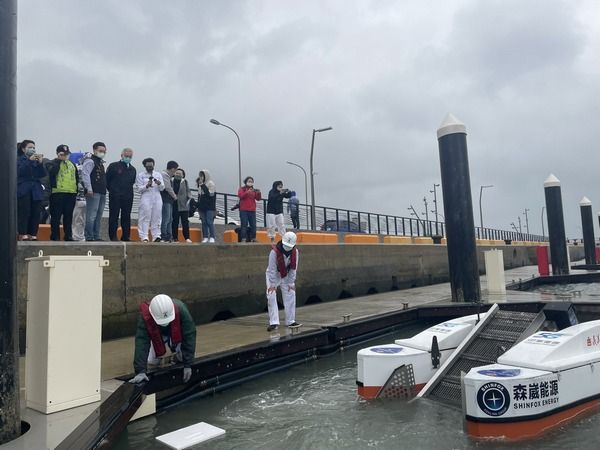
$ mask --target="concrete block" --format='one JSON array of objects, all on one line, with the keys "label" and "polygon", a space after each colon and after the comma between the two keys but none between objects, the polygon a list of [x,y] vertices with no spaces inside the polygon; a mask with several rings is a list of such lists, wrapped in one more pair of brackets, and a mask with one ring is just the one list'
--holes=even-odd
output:
[{"label": "concrete block", "polygon": [[383,241],[386,244],[412,244],[412,238],[408,236],[384,236]]},{"label": "concrete block", "polygon": [[416,244],[429,244],[433,245],[433,239],[430,237],[413,237],[413,243]]},{"label": "concrete block", "polygon": [[346,234],[344,237],[344,242],[348,244],[379,244],[379,235],[359,234]]},{"label": "concrete block", "polygon": [[338,244],[338,238],[337,234],[333,233],[326,233],[304,232],[297,232],[297,242],[301,244],[306,244],[311,243],[318,244]]}]

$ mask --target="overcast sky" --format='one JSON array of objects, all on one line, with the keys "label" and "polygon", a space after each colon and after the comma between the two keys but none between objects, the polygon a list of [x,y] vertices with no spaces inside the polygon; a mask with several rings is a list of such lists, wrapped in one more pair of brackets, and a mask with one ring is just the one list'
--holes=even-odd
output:
[{"label": "overcast sky", "polygon": [[528,207],[531,233],[541,233],[541,210],[544,203],[543,182],[551,172],[561,179],[568,237],[581,236],[578,201],[585,195],[593,201],[595,213],[600,211],[600,160],[598,156],[600,102],[600,2],[536,0],[392,1],[290,1],[38,0],[19,1],[18,138],[33,138],[43,153],[52,155],[57,145],[64,142],[74,149],[88,150],[96,139],[106,141],[111,162],[125,146],[135,149],[134,163],[140,168],[142,157],[153,156],[161,168],[172,158],[194,176],[201,167],[211,169],[219,191],[232,192],[237,184],[237,143],[231,131],[208,123],[213,117],[235,128],[241,136],[243,175],[254,175],[257,185],[266,191],[274,180],[281,179],[304,199],[304,180],[300,170],[285,163],[288,159],[308,168],[312,128],[332,126],[334,130],[317,135],[315,148],[316,194],[318,204],[407,216],[410,203],[423,212],[423,198],[440,179],[436,130],[449,111],[467,125],[475,220],[478,225],[479,185],[494,184],[484,192],[484,224],[505,229]]}]

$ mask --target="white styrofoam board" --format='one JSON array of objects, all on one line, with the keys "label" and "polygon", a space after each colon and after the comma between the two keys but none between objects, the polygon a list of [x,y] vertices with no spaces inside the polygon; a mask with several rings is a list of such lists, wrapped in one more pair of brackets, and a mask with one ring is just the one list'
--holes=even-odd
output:
[{"label": "white styrofoam board", "polygon": [[192,446],[225,434],[225,430],[203,422],[195,424],[157,437],[156,438],[157,440],[175,450],[183,450]]}]

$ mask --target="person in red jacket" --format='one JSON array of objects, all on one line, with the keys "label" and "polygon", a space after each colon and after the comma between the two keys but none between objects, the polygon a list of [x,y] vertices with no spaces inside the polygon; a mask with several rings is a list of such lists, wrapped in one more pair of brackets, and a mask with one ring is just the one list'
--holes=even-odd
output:
[{"label": "person in red jacket", "polygon": [[249,176],[244,179],[244,186],[240,187],[238,191],[238,196],[240,199],[240,214],[241,228],[240,232],[242,241],[251,242],[256,242],[256,202],[261,200],[262,198],[260,190],[254,188],[254,179]]}]

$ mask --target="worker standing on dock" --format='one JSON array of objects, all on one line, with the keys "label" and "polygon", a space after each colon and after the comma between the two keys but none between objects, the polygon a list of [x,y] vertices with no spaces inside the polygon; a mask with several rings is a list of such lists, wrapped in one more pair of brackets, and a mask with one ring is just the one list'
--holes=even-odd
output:
[{"label": "worker standing on dock", "polygon": [[291,327],[300,325],[295,320],[295,312],[296,298],[295,283],[299,257],[296,242],[297,238],[295,233],[291,232],[286,232],[281,241],[274,245],[269,255],[268,266],[266,272],[267,294],[269,318],[269,325],[266,330],[270,332],[277,329],[279,325],[279,313],[277,303],[277,287],[281,287],[284,306],[286,326]]},{"label": "worker standing on dock", "polygon": [[131,384],[149,380],[146,374],[149,365],[158,366],[169,357],[174,357],[175,363],[184,363],[183,376],[183,382],[187,383],[190,379],[192,374],[191,366],[195,357],[196,335],[195,323],[189,311],[183,302],[161,293],[152,299],[150,303],[145,302],[140,305],[140,314],[137,325],[135,340],[134,368],[136,376],[130,380]]}]

